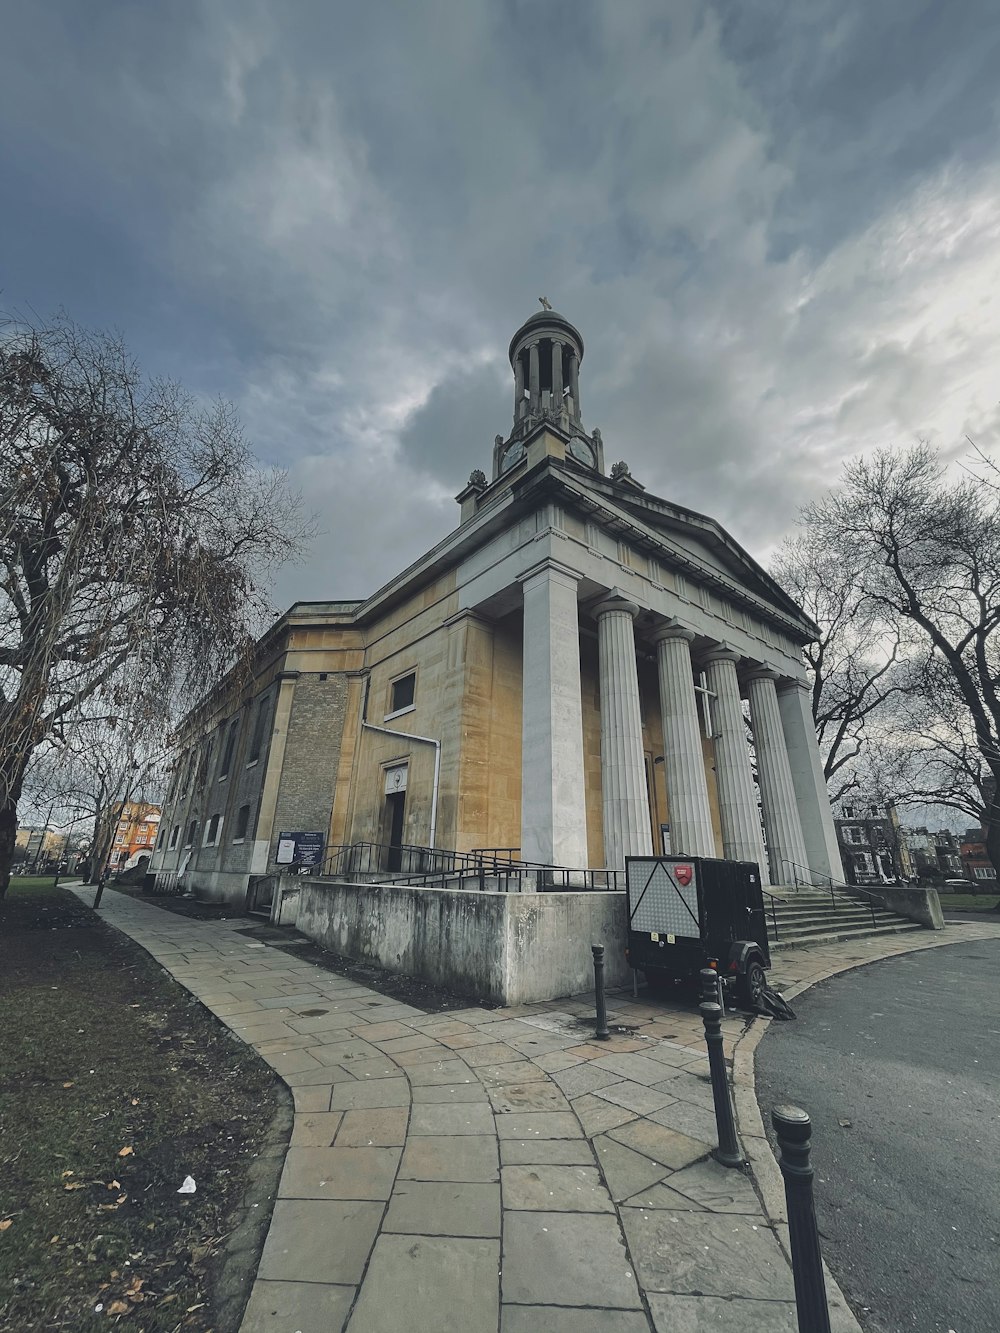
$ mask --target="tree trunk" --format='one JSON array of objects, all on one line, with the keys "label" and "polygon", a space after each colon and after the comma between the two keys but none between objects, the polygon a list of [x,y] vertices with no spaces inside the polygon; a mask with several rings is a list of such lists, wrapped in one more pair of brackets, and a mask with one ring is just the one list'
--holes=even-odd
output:
[{"label": "tree trunk", "polygon": [[12,861],[15,847],[18,823],[16,802],[0,803],[0,902],[4,899],[9,885]]}]

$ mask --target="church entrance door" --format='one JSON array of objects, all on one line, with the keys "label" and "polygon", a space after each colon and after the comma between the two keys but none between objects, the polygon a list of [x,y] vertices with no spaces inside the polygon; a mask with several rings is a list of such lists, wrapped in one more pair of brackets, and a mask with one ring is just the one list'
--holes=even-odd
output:
[{"label": "church entrance door", "polygon": [[406,794],[404,790],[386,794],[383,819],[384,841],[387,845],[386,850],[386,871],[400,871],[402,866],[402,848]]}]

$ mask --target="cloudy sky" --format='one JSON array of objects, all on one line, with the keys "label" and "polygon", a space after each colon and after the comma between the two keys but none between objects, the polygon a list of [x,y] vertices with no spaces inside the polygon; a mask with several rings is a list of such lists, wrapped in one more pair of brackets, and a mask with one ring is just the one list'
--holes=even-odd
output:
[{"label": "cloudy sky", "polygon": [[365,596],[457,523],[455,495],[511,422],[508,338],[544,294],[582,330],[587,346],[580,382],[585,422],[602,427],[609,462],[623,457],[651,491],[716,516],[759,558],[792,526],[797,507],[834,481],[844,457],[879,444],[929,439],[956,456],[968,434],[986,449],[1000,442],[1000,92],[1000,29],[994,0],[873,5],[862,0],[662,0],[366,0],[181,0],[166,6],[122,0],[43,0],[6,9],[0,63],[0,304],[46,316],[62,306],[83,324],[117,327],[148,371],[236,401],[260,460],[287,468],[322,527],[306,563],[279,575],[275,601]]}]

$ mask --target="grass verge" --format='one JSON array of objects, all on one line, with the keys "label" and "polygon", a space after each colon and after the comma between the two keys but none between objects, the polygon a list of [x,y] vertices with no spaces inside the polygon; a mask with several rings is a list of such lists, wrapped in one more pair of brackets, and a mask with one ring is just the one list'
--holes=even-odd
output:
[{"label": "grass verge", "polygon": [[955,910],[962,911],[987,912],[996,909],[1000,896],[995,893],[969,894],[953,894],[942,892],[938,894],[943,911]]},{"label": "grass verge", "polygon": [[[146,1333],[220,1333],[216,1280],[224,1257],[224,1245],[280,1102],[273,1072],[132,942],[98,920],[74,895],[45,881],[15,881],[0,914],[0,1328],[90,1332],[120,1325]],[[197,1182],[196,1194],[177,1193],[188,1174]]]}]

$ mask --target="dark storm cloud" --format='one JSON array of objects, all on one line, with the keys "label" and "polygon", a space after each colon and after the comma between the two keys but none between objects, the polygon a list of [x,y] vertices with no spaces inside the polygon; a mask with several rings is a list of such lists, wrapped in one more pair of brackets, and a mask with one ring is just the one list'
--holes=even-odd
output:
[{"label": "dark storm cloud", "polygon": [[580,328],[588,345],[582,373],[584,417],[651,490],[715,514],[758,555],[792,523],[796,507],[834,477],[845,454],[922,435],[953,449],[966,431],[987,446],[999,437],[994,369],[1000,349],[1000,317],[986,298],[1000,273],[995,28],[988,4],[911,6],[873,13],[858,0],[793,8],[767,0],[735,5],[462,0],[347,5],[223,0],[173,7],[63,3],[12,9],[0,58],[0,114],[9,128],[0,150],[6,197],[0,223],[4,300],[45,313],[62,304],[84,323],[119,326],[148,369],[236,399],[261,459],[284,464],[319,513],[323,531],[307,566],[281,574],[278,599],[363,595],[440,538],[458,519],[453,497],[511,420],[507,340],[543,293]]}]

